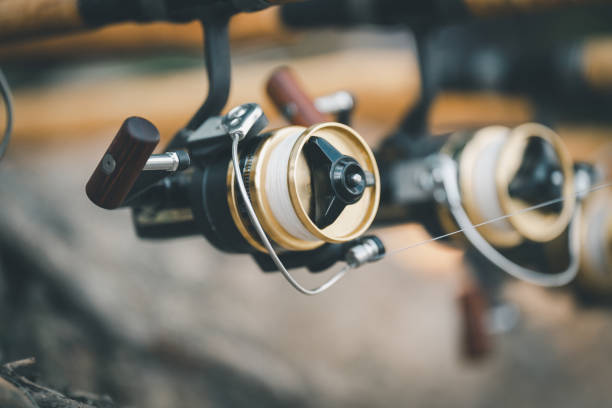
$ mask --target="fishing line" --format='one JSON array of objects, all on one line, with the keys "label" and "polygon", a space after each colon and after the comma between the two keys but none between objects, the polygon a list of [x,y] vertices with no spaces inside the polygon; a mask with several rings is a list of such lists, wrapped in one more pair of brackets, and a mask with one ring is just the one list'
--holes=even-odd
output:
[{"label": "fishing line", "polygon": [[[564,201],[566,199],[562,197],[550,200],[528,207],[516,212],[498,217],[476,224],[472,225],[472,228],[477,228],[500,221],[532,211],[559,203]],[[461,228],[461,229],[425,240],[417,242],[408,246],[391,251],[387,253],[390,256],[411,249],[446,238],[465,232],[466,228]],[[576,192],[571,198],[583,197],[593,192],[606,188],[612,187],[612,182],[607,182],[591,187],[591,188]]]}]

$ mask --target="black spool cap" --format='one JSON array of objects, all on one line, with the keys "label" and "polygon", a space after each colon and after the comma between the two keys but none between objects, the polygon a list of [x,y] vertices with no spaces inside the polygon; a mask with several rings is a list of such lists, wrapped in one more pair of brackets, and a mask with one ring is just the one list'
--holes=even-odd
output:
[{"label": "black spool cap", "polygon": [[[534,205],[544,201],[553,200],[561,197],[564,180],[564,176],[561,166],[560,159],[550,144],[540,139],[532,138],[528,142],[524,158],[514,178],[509,185],[509,192],[510,196],[520,199],[531,205]],[[558,203],[544,208],[540,211],[547,212],[552,212],[556,213],[561,211],[562,203]]]},{"label": "black spool cap", "polygon": [[312,136],[305,145],[304,151],[312,176],[312,199],[310,217],[317,226],[322,229],[332,224],[339,216],[346,206],[358,202],[364,194],[366,188],[372,185],[371,180],[373,179],[354,158],[342,154],[322,137]]}]

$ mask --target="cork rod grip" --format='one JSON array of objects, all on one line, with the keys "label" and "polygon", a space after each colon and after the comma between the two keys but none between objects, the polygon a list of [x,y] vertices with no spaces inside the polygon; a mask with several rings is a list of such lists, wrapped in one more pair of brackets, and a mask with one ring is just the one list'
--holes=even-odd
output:
[{"label": "cork rod grip", "polygon": [[93,203],[105,209],[114,209],[120,206],[130,191],[160,139],[159,133],[155,126],[145,119],[137,117],[131,117],[126,119],[93,173],[86,186],[86,193]]},{"label": "cork rod grip", "polygon": [[311,98],[305,92],[291,69],[287,67],[282,67],[275,70],[267,81],[266,90],[269,97],[278,109],[289,122],[295,125],[308,126],[318,123],[330,121],[328,118],[317,110]]}]

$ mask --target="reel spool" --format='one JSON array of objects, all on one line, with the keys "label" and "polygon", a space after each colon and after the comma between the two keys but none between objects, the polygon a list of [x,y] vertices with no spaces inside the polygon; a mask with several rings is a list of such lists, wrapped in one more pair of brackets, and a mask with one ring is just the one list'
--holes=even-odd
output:
[{"label": "reel spool", "polygon": [[[278,250],[299,251],[308,251],[327,243],[344,243],[358,238],[369,228],[377,212],[380,193],[379,173],[374,157],[369,147],[359,135],[349,127],[338,123],[323,123],[311,127],[293,126],[277,129],[251,141],[244,142],[245,147],[240,154],[241,173],[256,215],[264,230]],[[227,204],[233,223],[250,246],[261,252],[267,252],[249,219],[244,203],[238,189],[232,163],[225,165],[226,178]]]},{"label": "reel spool", "polygon": [[586,291],[602,295],[612,295],[612,211],[612,194],[608,191],[599,191],[592,194],[584,201],[581,219],[582,226],[581,243],[581,255],[580,270],[577,276],[577,284]]},{"label": "reel spool", "polygon": [[[459,132],[452,134],[441,152],[456,160],[458,171],[458,185],[463,205],[472,224],[476,225],[489,220],[512,214],[513,216],[479,227],[479,232],[491,245],[501,248],[516,247],[526,240],[541,243],[552,241],[566,230],[572,218],[575,204],[572,160],[560,137],[554,131],[542,125],[529,123],[514,128],[491,126],[472,132]],[[458,228],[445,206],[440,206],[440,220],[445,230],[454,231]],[[564,199],[561,203],[530,211],[521,212],[528,207],[559,198]]]}]

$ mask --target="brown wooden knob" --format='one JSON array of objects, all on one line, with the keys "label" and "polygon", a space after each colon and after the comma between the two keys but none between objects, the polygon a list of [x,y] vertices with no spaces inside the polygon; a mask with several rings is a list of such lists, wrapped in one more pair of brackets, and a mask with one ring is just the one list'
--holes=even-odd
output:
[{"label": "brown wooden knob", "polygon": [[486,324],[487,301],[481,290],[477,287],[470,287],[464,289],[460,295],[458,301],[462,319],[462,354],[469,360],[479,360],[489,355],[492,347],[491,340]]},{"label": "brown wooden knob", "polygon": [[274,71],[267,82],[266,90],[268,95],[279,110],[288,121],[295,125],[306,126],[310,126],[314,124],[331,121],[328,118],[317,110],[312,100],[305,92],[301,86],[294,73],[289,67],[280,67]]},{"label": "brown wooden knob", "polygon": [[130,191],[143,169],[145,164],[159,142],[160,136],[159,132],[155,126],[147,120],[139,117],[131,117],[125,120],[111,144],[93,173],[86,186],[87,197],[95,204],[106,209],[114,209],[120,206]]}]

